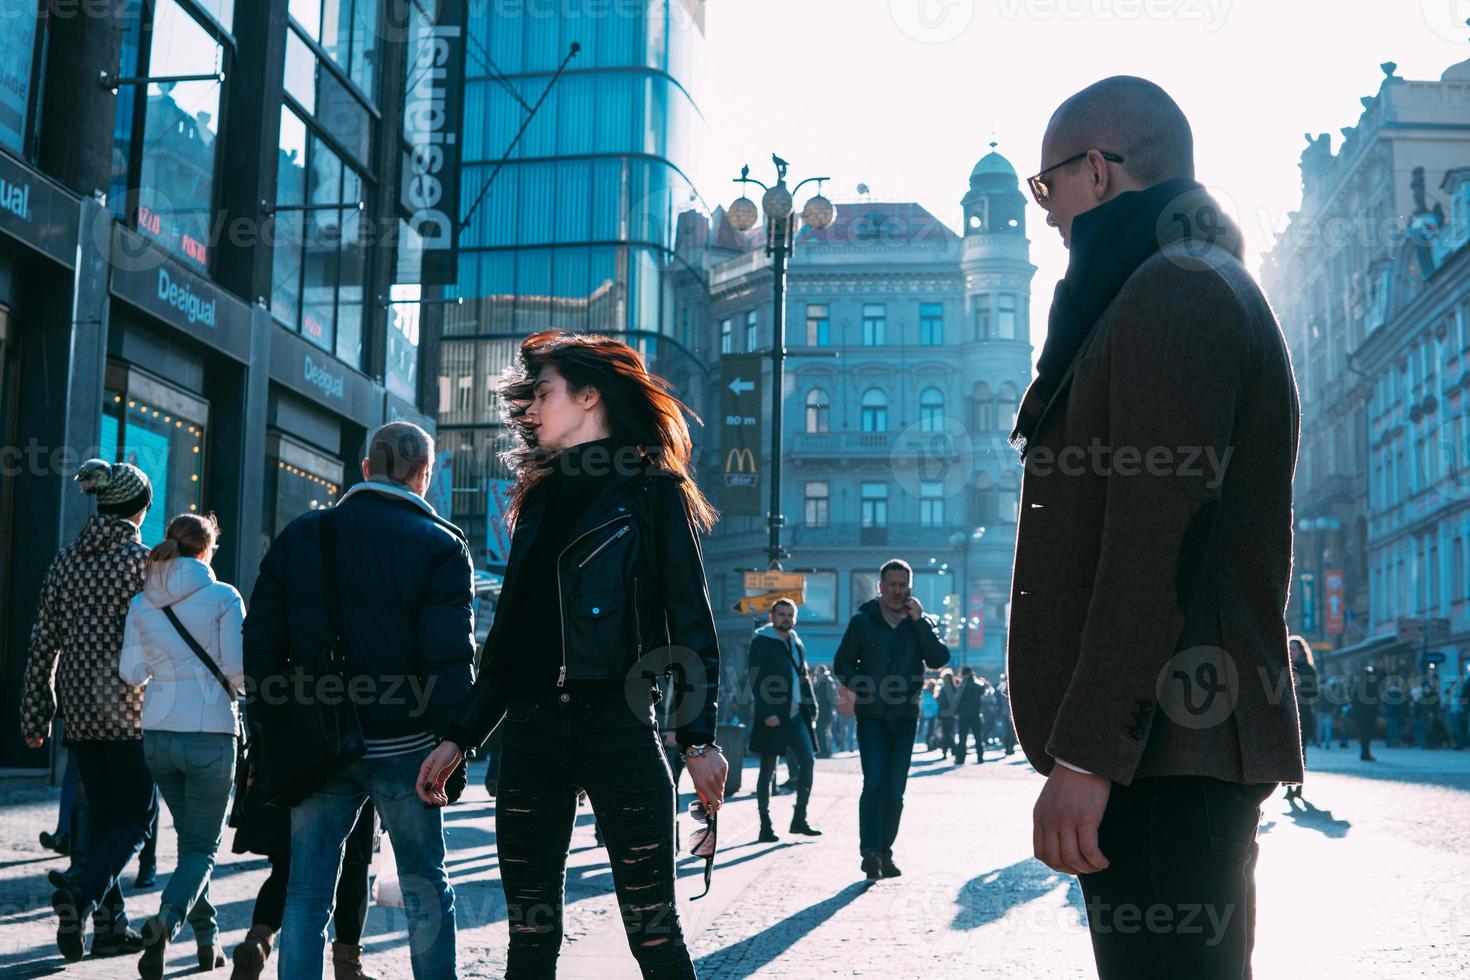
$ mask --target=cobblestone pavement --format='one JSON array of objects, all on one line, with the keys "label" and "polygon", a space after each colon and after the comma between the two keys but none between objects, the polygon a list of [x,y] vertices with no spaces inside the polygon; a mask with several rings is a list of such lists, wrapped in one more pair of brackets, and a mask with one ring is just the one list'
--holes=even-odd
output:
[{"label": "cobblestone pavement", "polygon": [[[702,977],[1045,977],[1051,980],[1094,975],[1077,885],[1030,859],[1029,811],[1041,781],[1017,755],[959,769],[922,751],[916,754],[896,857],[904,876],[867,885],[858,871],[855,816],[861,776],[855,755],[819,761],[810,817],[826,836],[757,845],[753,769],[746,770],[744,788],[721,813],[721,856],[710,896],[687,902],[702,886],[702,861],[680,862],[681,915]],[[1258,979],[1350,976],[1354,978],[1470,977],[1470,752],[1378,750],[1379,763],[1362,763],[1354,750],[1311,751],[1306,808],[1275,796],[1264,805],[1256,973]],[[11,790],[0,807],[0,977],[33,977],[61,973],[44,872],[62,864],[41,850],[35,837],[54,823],[56,792]],[[451,869],[457,890],[461,974],[467,977],[500,977],[504,966],[505,918],[496,865],[492,804],[473,780],[465,801],[448,812]],[[567,936],[561,977],[636,978],[621,930],[605,854],[594,842],[589,810],[581,811],[567,875]],[[224,854],[213,887],[227,950],[241,939],[265,862]],[[384,980],[409,976],[402,911],[374,906],[365,937],[368,970]],[[66,976],[136,977],[135,963],[129,958],[67,965]],[[167,965],[170,976],[192,970],[193,952],[187,928]],[[140,919],[157,907],[158,887],[129,897],[130,912]],[[159,866],[166,874],[175,859],[171,828],[164,827]],[[779,834],[790,814],[791,796],[772,802]]]}]

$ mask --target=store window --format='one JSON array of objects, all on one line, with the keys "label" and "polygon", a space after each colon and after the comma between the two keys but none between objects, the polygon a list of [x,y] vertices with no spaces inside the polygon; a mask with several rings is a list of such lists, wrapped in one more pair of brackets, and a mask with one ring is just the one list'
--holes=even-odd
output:
[{"label": "store window", "polygon": [[150,547],[162,540],[169,519],[182,513],[202,511],[204,503],[202,481],[205,432],[208,421],[208,402],[124,365],[112,364],[108,368],[101,427],[100,456],[113,461],[126,461],[141,468],[153,486],[153,503],[141,527],[142,542]]},{"label": "store window", "polygon": [[[121,191],[132,224],[142,233],[197,270],[209,267],[222,82],[212,79],[162,82],[120,87],[117,110],[114,192]],[[176,0],[154,0],[144,33],[141,13],[128,26],[122,47],[123,73],[160,78],[224,73],[226,69],[219,23],[198,18]],[[230,12],[217,4],[209,5],[211,14],[228,17]]]},{"label": "store window", "polygon": [[24,153],[30,115],[29,110],[35,62],[38,17],[34,0],[0,0],[0,15],[4,15],[5,30],[0,31],[0,145],[19,155]]},{"label": "store window", "polygon": [[262,557],[272,541],[286,525],[302,514],[334,505],[340,496],[344,474],[343,463],[282,433],[270,432],[267,441],[268,462],[265,487],[261,550]]},{"label": "store window", "polygon": [[288,13],[303,34],[319,45],[324,53],[345,72],[352,82],[370,98],[375,97],[374,68],[377,57],[380,33],[378,24],[379,0],[289,0]]}]

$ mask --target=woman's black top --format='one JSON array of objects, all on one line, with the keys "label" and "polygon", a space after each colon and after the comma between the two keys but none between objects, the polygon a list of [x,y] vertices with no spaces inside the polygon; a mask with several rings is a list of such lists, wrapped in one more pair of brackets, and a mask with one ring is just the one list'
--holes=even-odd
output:
[{"label": "woman's black top", "polygon": [[[532,697],[555,690],[563,658],[558,589],[557,560],[584,512],[607,484],[607,467],[593,467],[591,473],[582,463],[585,453],[594,447],[603,447],[602,459],[611,459],[615,448],[612,436],[564,449],[554,460],[551,472],[538,483],[531,493],[546,496],[546,513],[555,517],[542,521],[526,557],[516,606],[497,610],[497,614],[511,617],[502,629],[507,666],[506,689],[511,696]],[[622,681],[568,681],[568,687],[620,689]]]}]

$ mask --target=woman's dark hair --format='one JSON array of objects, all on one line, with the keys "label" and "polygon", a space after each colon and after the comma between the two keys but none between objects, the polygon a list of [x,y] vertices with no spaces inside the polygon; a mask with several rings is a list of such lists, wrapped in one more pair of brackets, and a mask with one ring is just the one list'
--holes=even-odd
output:
[{"label": "woman's dark hair", "polygon": [[[1304,659],[1307,664],[1315,669],[1315,661],[1310,644],[1303,636],[1294,634],[1289,636],[1289,650],[1295,644],[1301,652],[1301,659]],[[1292,658],[1294,662],[1297,658],[1294,654]]]},{"label": "woman's dark hair", "polygon": [[212,549],[219,538],[219,526],[214,513],[203,516],[192,513],[183,513],[170,520],[164,539],[150,550],[148,557],[150,570],[157,564],[181,557],[196,558]]},{"label": "woman's dark hair", "polygon": [[658,466],[677,475],[690,520],[698,531],[709,532],[719,515],[697,487],[691,469],[692,443],[684,412],[700,423],[698,416],[673,394],[669,382],[648,372],[639,351],[610,336],[549,330],[527,336],[521,343],[517,359],[507,369],[495,389],[501,401],[503,422],[519,436],[519,444],[499,454],[500,461],[514,474],[505,520],[512,529],[531,489],[550,473],[558,452],[541,449],[525,418],[541,369],[552,366],[566,379],[569,392],[575,394],[590,386],[600,393],[615,450],[634,447],[642,464]]}]

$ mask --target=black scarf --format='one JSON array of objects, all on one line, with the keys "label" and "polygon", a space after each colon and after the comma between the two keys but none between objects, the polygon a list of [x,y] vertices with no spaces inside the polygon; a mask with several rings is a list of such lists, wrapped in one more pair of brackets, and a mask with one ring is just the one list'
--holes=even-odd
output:
[{"label": "black scarf", "polygon": [[1068,270],[1055,289],[1046,338],[1037,367],[1037,375],[1022,399],[1010,441],[1024,456],[1035,428],[1079,348],[1129,277],[1152,255],[1176,241],[1187,240],[1200,243],[1196,255],[1210,245],[1218,245],[1239,259],[1242,255],[1241,233],[1199,182],[1184,178],[1164,182],[1143,190],[1127,192],[1073,219]]}]

